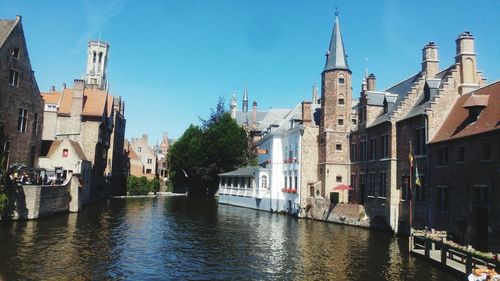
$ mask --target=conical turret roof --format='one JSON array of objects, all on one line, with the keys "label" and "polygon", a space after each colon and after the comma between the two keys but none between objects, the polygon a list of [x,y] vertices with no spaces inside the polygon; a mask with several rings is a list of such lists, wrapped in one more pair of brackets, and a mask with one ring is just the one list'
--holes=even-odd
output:
[{"label": "conical turret roof", "polygon": [[346,70],[350,71],[347,60],[347,55],[346,57],[344,46],[340,29],[338,13],[336,13],[335,23],[334,25],[331,39],[329,49],[326,55],[326,62],[324,71],[334,70],[337,69],[342,70]]}]

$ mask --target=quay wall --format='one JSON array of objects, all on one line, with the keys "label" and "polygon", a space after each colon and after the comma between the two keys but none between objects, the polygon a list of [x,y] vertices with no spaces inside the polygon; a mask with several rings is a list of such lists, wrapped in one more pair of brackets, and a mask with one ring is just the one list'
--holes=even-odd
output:
[{"label": "quay wall", "polygon": [[9,198],[8,208],[0,215],[0,219],[12,219],[16,220],[23,219],[36,219],[41,217],[70,212],[79,212],[87,204],[104,198],[107,193],[108,188],[104,187],[102,182],[95,181],[92,185],[90,181],[83,181],[79,174],[72,174],[68,182],[62,185],[31,185],[9,186],[6,187]]}]

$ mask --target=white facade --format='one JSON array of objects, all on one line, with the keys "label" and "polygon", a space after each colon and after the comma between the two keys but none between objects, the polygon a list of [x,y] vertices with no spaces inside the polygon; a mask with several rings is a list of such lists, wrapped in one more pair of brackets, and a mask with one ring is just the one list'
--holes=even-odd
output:
[{"label": "white facade", "polygon": [[[290,110],[283,119],[274,121],[263,133],[261,139],[257,144],[260,153],[258,159],[259,167],[254,167],[255,171],[252,177],[254,185],[246,188],[241,188],[238,186],[228,185],[227,181],[222,180],[219,189],[219,202],[222,203],[269,211],[280,212],[284,212],[298,216],[300,209],[300,194],[302,189],[301,182],[302,161],[301,157],[302,143],[303,142],[302,135],[304,128],[302,121],[301,105],[299,103],[294,109]],[[223,174],[222,173],[220,178],[237,175],[239,170]]]}]

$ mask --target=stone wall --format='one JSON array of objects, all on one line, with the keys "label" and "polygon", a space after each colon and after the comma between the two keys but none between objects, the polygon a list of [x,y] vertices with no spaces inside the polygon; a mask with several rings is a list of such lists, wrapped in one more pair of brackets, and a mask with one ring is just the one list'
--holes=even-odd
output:
[{"label": "stone wall", "polygon": [[35,219],[60,213],[75,212],[79,212],[84,204],[90,203],[87,193],[89,193],[89,188],[86,183],[80,182],[80,174],[73,174],[68,182],[64,185],[34,185],[12,186],[6,187],[10,198],[9,209],[4,212],[2,219],[10,218],[15,220],[22,219]]},{"label": "stone wall", "polygon": [[338,223],[343,224],[366,227],[370,227],[370,221],[365,212],[363,205],[355,204],[345,204],[341,203],[337,204],[330,203],[330,201],[325,199],[319,198],[307,198],[306,213],[306,217],[312,219]]}]

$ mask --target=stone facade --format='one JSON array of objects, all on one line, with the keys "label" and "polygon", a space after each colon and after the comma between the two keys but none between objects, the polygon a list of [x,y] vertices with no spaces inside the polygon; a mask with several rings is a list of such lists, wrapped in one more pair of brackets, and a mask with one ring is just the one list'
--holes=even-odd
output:
[{"label": "stone facade", "polygon": [[38,86],[30,62],[26,41],[24,35],[21,17],[19,16],[14,20],[0,20],[0,113],[5,125],[6,143],[0,144],[5,156],[5,165],[9,167],[20,165],[25,166],[31,169],[36,167],[39,155],[44,120],[43,111],[44,104],[39,92]]},{"label": "stone facade", "polygon": [[[129,143],[128,151],[133,151],[133,154],[137,156],[137,160],[135,157],[131,157],[129,152],[130,162],[130,174],[134,176],[140,177],[145,176],[150,180],[156,177],[157,171],[157,163],[156,154],[152,148],[148,143],[148,134],[143,134],[142,138],[132,138]],[[136,161],[140,159],[140,163]]]},{"label": "stone facade", "polygon": [[111,177],[111,184],[112,188],[111,193],[113,195],[126,195],[127,162],[124,146],[126,122],[125,116],[125,104],[121,99],[121,97],[113,97],[113,105],[110,119],[112,120],[113,128],[110,138],[110,147],[108,150],[107,163],[105,173],[108,177]]}]

